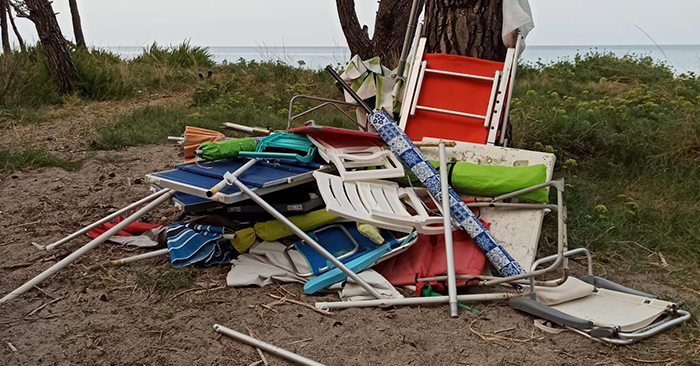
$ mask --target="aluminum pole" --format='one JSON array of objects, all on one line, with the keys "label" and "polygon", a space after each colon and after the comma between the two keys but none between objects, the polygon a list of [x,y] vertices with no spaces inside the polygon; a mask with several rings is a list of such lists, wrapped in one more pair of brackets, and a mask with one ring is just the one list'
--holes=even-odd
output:
[{"label": "aluminum pole", "polygon": [[162,195],[101,235],[88,243],[60,261],[47,269],[40,274],[16,289],[1,299],[0,304],[15,298],[39,284],[44,280],[56,273],[64,267],[73,262],[93,248],[109,239],[127,226],[135,221],[145,214],[151,211],[164,202],[170,199],[176,192],[170,189],[166,189]]},{"label": "aluminum pole", "polygon": [[446,256],[446,265],[448,281],[448,293],[451,317],[455,318],[459,316],[458,309],[457,292],[453,245],[451,216],[450,211],[450,202],[449,198],[448,185],[448,177],[446,161],[446,150],[444,141],[440,139],[439,146],[439,158],[441,182],[442,200],[442,212],[444,220],[444,226],[445,230],[444,237],[444,241]]},{"label": "aluminum pole", "polygon": [[112,220],[126,212],[131,210],[153,200],[161,195],[165,194],[166,190],[161,190],[150,195],[119,210],[65,237],[51,244],[47,245],[44,249],[51,250],[67,242],[85,234],[85,233],[98,227],[103,224]]},{"label": "aluminum pole", "polygon": [[116,266],[140,260],[156,257],[168,254],[168,248],[157,250],[142,254],[124,258],[110,261],[111,264]]},{"label": "aluminum pole", "polygon": [[263,350],[280,357],[298,364],[308,366],[325,366],[325,365],[273,345],[249,336],[233,330],[224,326],[215,323],[214,328],[217,332],[240,342]]},{"label": "aluminum pole", "polygon": [[[401,306],[436,304],[444,304],[449,302],[448,296],[437,296],[433,297],[416,297],[393,299],[363,300],[357,301],[321,302],[315,303],[316,308],[325,310],[350,308],[357,307]],[[515,297],[521,296],[521,294],[515,293],[490,293],[486,294],[475,294],[457,295],[458,302],[476,302],[485,301],[504,300]]]}]

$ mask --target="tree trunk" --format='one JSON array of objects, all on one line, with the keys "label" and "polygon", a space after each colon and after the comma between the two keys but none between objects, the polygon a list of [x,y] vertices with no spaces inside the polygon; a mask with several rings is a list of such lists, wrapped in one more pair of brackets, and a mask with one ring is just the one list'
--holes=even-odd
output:
[{"label": "tree trunk", "polygon": [[409,20],[412,1],[406,0],[380,0],[375,22],[375,30],[372,38],[368,37],[367,26],[361,27],[356,14],[354,0],[335,0],[342,29],[349,47],[353,55],[358,55],[363,59],[379,56],[386,67],[393,68],[397,66],[407,25]]},{"label": "tree trunk", "polygon": [[8,17],[14,33],[20,47],[21,52],[26,52],[26,47],[23,39],[15,23],[14,18],[10,9],[9,0],[6,0]]},{"label": "tree trunk", "polygon": [[501,38],[502,22],[502,12],[503,0],[427,0],[424,32],[427,39],[427,52],[453,54],[497,61],[504,61],[507,50]]},{"label": "tree trunk", "polygon": [[4,0],[0,0],[0,36],[2,45],[3,53],[7,54],[11,52],[11,47],[9,39],[8,23],[7,16],[9,12],[8,3]]},{"label": "tree trunk", "polygon": [[76,77],[76,69],[66,42],[63,36],[56,17],[49,0],[25,0],[26,7],[28,12],[28,17],[35,25],[39,38],[43,46],[48,63],[48,67],[59,89],[63,93],[68,93],[72,91],[74,81]]},{"label": "tree trunk", "polygon": [[82,29],[81,20],[77,4],[77,0],[69,0],[69,3],[71,14],[74,34],[77,47],[82,48],[87,48]]}]

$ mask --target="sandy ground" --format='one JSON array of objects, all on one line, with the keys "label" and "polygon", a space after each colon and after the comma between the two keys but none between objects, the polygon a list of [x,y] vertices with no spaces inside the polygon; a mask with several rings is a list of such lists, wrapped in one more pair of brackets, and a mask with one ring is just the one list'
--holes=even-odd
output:
[{"label": "sandy ground", "polygon": [[[205,365],[214,364],[249,365],[261,359],[254,349],[217,334],[213,329],[215,322],[243,332],[252,330],[259,338],[328,365],[536,365],[699,364],[699,349],[685,329],[676,329],[631,347],[615,347],[597,343],[568,331],[554,336],[533,327],[533,318],[513,310],[505,302],[475,305],[483,314],[463,312],[459,318],[451,319],[447,306],[407,307],[392,309],[355,309],[336,311],[330,317],[298,305],[279,305],[270,310],[260,305],[274,302],[269,293],[286,296],[311,304],[320,300],[336,300],[336,295],[306,297],[298,284],[259,288],[222,288],[229,266],[173,271],[166,258],[152,259],[117,268],[104,264],[109,260],[142,252],[112,244],[104,244],[44,282],[41,286],[0,307],[0,365]],[[171,167],[178,159],[174,146],[144,146],[116,152],[91,152],[83,168],[73,173],[50,167],[0,177],[0,296],[7,293],[89,241],[81,237],[53,252],[39,251],[30,242],[47,244],[149,193],[141,180],[145,174]],[[664,285],[654,275],[616,273],[614,268],[607,268],[611,279],[640,290],[664,294],[672,298],[694,301],[693,295]],[[170,223],[180,215],[173,207],[164,206],[143,218],[146,222]],[[0,139],[10,144],[15,132],[6,129]],[[73,150],[80,147],[58,136],[54,138]],[[270,365],[290,364],[268,354]],[[574,272],[582,272],[582,266],[573,263]],[[184,286],[176,283],[185,278]]]}]

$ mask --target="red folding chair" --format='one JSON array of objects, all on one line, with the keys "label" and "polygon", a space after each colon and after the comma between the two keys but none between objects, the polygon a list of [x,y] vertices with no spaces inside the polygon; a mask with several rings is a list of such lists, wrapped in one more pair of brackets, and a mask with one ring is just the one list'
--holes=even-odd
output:
[{"label": "red folding chair", "polygon": [[499,62],[455,55],[424,53],[426,42],[425,37],[420,39],[412,62],[401,112],[400,126],[413,141],[420,141],[424,137],[440,138],[480,144],[505,145],[511,92],[517,66],[517,60],[523,37],[519,37],[515,48],[509,48],[504,62]]}]

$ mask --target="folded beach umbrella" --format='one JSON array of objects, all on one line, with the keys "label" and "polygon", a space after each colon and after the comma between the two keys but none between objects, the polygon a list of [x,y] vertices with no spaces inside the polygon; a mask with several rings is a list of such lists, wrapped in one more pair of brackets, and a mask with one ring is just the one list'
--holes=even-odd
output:
[{"label": "folded beach umbrella", "polygon": [[231,139],[213,142],[203,142],[196,151],[195,154],[205,161],[217,160],[236,157],[243,151],[256,151],[256,139],[248,137],[247,138]]},{"label": "folded beach umbrella", "polygon": [[196,157],[194,153],[196,149],[198,149],[201,144],[205,142],[214,142],[223,140],[226,136],[219,132],[207,129],[190,126],[186,126],[184,137],[184,141],[182,145],[186,162],[190,162],[194,161]]},{"label": "folded beach umbrella", "polygon": [[169,225],[167,233],[167,245],[171,263],[173,267],[181,267],[193,264],[201,264],[205,266],[230,263],[231,258],[231,249],[233,249],[229,241],[224,238],[224,227],[204,225],[187,224],[180,222]]}]

